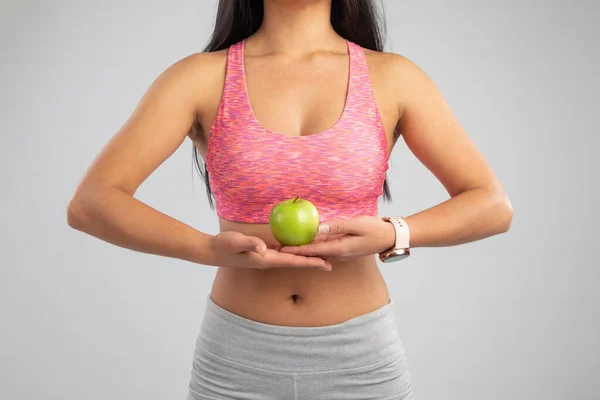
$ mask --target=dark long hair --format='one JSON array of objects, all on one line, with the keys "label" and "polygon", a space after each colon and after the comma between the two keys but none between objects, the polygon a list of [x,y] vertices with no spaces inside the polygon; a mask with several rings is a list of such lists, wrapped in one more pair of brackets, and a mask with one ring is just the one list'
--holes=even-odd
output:
[{"label": "dark long hair", "polygon": [[[383,51],[384,45],[383,41],[385,26],[385,22],[382,14],[373,0],[332,0],[331,11],[331,23],[334,29],[340,36],[365,48],[376,51]],[[252,35],[258,30],[263,20],[264,10],[262,0],[219,0],[214,30],[208,43],[203,51],[208,52],[223,50]],[[194,144],[193,149],[193,157],[196,168],[205,183],[210,207],[214,209],[213,197],[210,185],[209,176],[205,163]],[[383,199],[391,202],[391,195],[386,177],[383,186]],[[192,130],[198,129],[195,125]]]}]

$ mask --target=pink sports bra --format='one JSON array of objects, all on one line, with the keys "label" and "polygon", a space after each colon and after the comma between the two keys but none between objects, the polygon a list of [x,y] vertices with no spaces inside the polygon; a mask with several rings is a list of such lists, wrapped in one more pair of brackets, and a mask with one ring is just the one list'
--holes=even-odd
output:
[{"label": "pink sports bra", "polygon": [[268,223],[270,210],[278,202],[298,196],[310,201],[317,207],[321,221],[351,218],[363,215],[378,216],[378,201],[383,192],[383,185],[388,167],[388,142],[373,94],[364,51],[360,46],[347,40],[350,62],[350,71],[346,102],[342,115],[334,126],[322,132],[305,136],[290,136],[266,129],[256,118],[251,108],[246,87],[244,60],[244,40],[229,47],[225,84],[216,120],[209,133],[206,166],[218,216],[229,221],[249,223]]}]

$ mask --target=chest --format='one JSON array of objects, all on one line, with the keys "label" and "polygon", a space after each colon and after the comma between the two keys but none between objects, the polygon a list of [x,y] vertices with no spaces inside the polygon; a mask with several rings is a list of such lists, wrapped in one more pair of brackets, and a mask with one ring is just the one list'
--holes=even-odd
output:
[{"label": "chest", "polygon": [[289,136],[307,136],[327,130],[340,119],[346,103],[350,70],[348,57],[341,55],[330,55],[316,57],[299,62],[271,57],[245,58],[246,89],[250,107],[257,121],[267,129]]},{"label": "chest", "polygon": [[250,124],[237,135],[214,136],[210,144],[208,163],[213,191],[222,198],[237,199],[268,205],[280,199],[300,196],[322,204],[338,204],[364,201],[368,202],[379,195],[387,167],[387,150],[383,130],[358,130],[349,125],[346,129],[338,129],[303,137],[290,137],[274,132],[266,131],[262,127]]}]

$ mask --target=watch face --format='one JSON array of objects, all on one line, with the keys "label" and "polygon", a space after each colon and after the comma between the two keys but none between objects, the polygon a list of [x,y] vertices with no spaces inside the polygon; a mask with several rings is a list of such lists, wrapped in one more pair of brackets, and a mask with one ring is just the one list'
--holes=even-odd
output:
[{"label": "watch face", "polygon": [[410,255],[410,251],[408,249],[404,249],[404,250],[401,249],[391,254],[382,262],[387,263],[388,263],[405,259],[406,258]]}]

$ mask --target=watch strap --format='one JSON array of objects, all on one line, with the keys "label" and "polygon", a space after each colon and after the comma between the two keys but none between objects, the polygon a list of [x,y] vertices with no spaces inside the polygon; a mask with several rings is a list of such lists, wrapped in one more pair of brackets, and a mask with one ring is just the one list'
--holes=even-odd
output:
[{"label": "watch strap", "polygon": [[379,258],[382,262],[387,263],[404,259],[410,255],[410,236],[408,226],[405,220],[401,217],[383,217],[382,221],[389,222],[393,225],[395,233],[395,243],[393,247],[379,254]]},{"label": "watch strap", "polygon": [[410,233],[409,228],[406,222],[403,217],[384,217],[383,220],[392,223],[395,229],[395,242],[394,249],[405,249],[410,248]]}]

